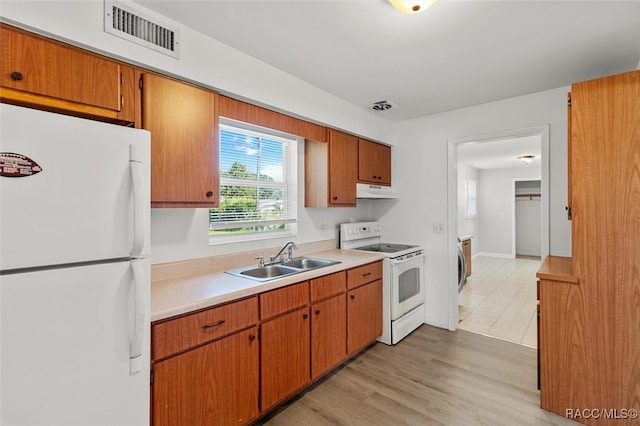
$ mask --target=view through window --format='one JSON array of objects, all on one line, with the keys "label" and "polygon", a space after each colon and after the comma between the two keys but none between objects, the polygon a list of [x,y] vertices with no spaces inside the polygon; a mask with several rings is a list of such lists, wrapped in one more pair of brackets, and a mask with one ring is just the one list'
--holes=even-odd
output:
[{"label": "view through window", "polygon": [[210,209],[210,235],[213,242],[235,241],[295,234],[295,227],[297,207],[296,163],[297,140],[292,136],[221,118],[220,129],[220,151],[219,162],[220,184],[220,208]]}]

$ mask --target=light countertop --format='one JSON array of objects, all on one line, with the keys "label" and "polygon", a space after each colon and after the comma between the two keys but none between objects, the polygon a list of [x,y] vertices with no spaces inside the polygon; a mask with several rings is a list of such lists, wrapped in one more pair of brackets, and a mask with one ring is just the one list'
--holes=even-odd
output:
[{"label": "light countertop", "polygon": [[156,321],[216,305],[310,279],[366,264],[374,261],[383,259],[384,255],[372,252],[363,252],[347,250],[334,249],[304,255],[306,256],[342,262],[336,264],[268,281],[262,282],[227,274],[222,271],[162,280],[152,282],[151,289],[151,322]]},{"label": "light countertop", "polygon": [[573,273],[572,257],[547,256],[536,273],[537,278],[554,281],[560,281],[578,284],[578,278]]}]

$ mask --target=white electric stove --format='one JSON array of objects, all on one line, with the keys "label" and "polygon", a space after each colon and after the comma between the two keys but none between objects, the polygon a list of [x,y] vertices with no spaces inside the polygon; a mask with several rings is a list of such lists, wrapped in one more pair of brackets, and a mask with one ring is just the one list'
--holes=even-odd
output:
[{"label": "white electric stove", "polygon": [[382,228],[378,222],[358,222],[340,224],[340,249],[376,252],[384,254],[383,265],[383,333],[377,340],[386,344],[393,345],[424,323],[425,316],[424,305],[424,275],[425,251],[421,246],[382,242]]}]

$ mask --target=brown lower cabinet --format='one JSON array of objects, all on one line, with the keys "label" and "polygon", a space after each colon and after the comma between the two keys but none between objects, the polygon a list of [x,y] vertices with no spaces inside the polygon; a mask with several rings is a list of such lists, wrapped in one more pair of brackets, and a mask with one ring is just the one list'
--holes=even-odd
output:
[{"label": "brown lower cabinet", "polygon": [[316,303],[311,306],[311,347],[312,351],[311,366],[311,375],[313,380],[317,379],[344,361],[346,357],[346,302],[344,293],[323,301]]},{"label": "brown lower cabinet", "polygon": [[154,382],[152,387],[153,397],[153,422],[154,426],[203,425],[218,425],[245,424],[258,416],[259,364],[259,347],[257,326],[245,330],[157,363],[153,365]]},{"label": "brown lower cabinet", "polygon": [[347,352],[349,356],[353,355],[362,350],[378,337],[382,334],[382,280],[377,280],[370,283],[349,291],[347,294]]},{"label": "brown lower cabinet", "polygon": [[173,318],[152,323],[152,425],[157,426],[188,425],[240,425],[252,423],[375,341],[382,332],[382,300],[381,261],[369,264],[261,293],[254,296]]},{"label": "brown lower cabinet", "polygon": [[310,330],[309,307],[305,307],[262,323],[260,340],[261,346],[261,409],[266,410],[290,396],[310,382],[310,353],[309,342]]}]

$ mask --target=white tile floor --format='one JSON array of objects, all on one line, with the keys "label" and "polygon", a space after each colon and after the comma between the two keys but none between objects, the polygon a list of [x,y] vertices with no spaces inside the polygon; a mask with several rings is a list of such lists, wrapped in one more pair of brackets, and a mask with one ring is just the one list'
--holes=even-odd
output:
[{"label": "white tile floor", "polygon": [[472,274],[460,293],[459,314],[459,328],[470,331],[532,347],[537,347],[536,298],[536,280],[535,273],[541,264],[540,260],[518,258],[514,259],[507,259],[484,256],[478,256],[472,259]]}]

